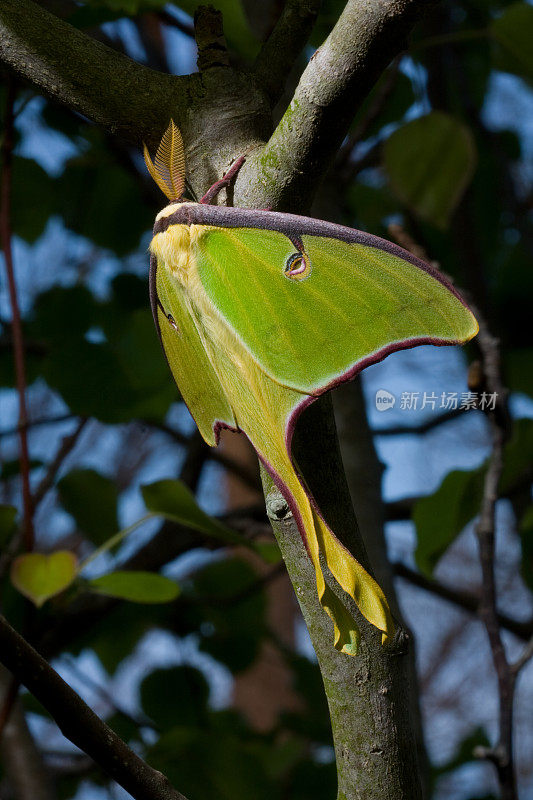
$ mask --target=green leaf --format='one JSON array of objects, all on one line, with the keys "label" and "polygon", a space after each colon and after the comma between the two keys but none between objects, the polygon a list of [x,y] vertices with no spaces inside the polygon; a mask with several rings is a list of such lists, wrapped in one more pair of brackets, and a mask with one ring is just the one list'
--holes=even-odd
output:
[{"label": "green leaf", "polygon": [[528,418],[514,420],[511,438],[505,445],[503,459],[503,467],[499,487],[500,493],[505,494],[513,490],[516,486],[528,481],[531,482],[533,470],[533,420]]},{"label": "green leaf", "polygon": [[128,410],[131,403],[131,391],[117,358],[107,344],[97,344],[78,339],[66,339],[49,353],[43,364],[43,376],[50,387],[58,391],[73,413],[82,416],[94,416],[105,422],[115,422],[128,421],[132,418]]},{"label": "green leaf", "polygon": [[506,382],[512,391],[523,392],[533,397],[533,348],[524,347],[522,348],[516,348],[506,351],[504,357]]},{"label": "green leaf", "polygon": [[449,546],[479,511],[482,496],[485,467],[472,471],[454,471],[449,473],[435,493],[416,502],[412,516],[417,532],[416,562],[421,571],[428,575],[432,573],[438,561]]},{"label": "green leaf", "polygon": [[49,555],[36,553],[25,554],[18,557],[13,561],[11,569],[11,581],[18,590],[38,607],[42,606],[45,601],[63,591],[71,584],[76,576],[78,562],[76,556],[69,551],[55,551]]},{"label": "green leaf", "polygon": [[117,510],[118,492],[115,483],[111,480],[92,469],[77,469],[70,472],[59,481],[57,487],[60,499],[64,509],[73,516],[79,529],[96,545],[100,545],[118,530],[118,519]]},{"label": "green leaf", "polygon": [[[232,672],[239,672],[250,666],[258,654],[262,638],[265,632],[264,621],[266,610],[266,600],[264,590],[257,585],[258,575],[250,564],[241,558],[224,558],[206,566],[194,574],[192,598],[194,603],[203,614],[200,624],[202,632],[201,649],[228,666]],[[211,623],[205,628],[201,627],[201,622]]]},{"label": "green leaf", "polygon": [[219,800],[235,800],[239,798],[252,798],[256,800],[271,800],[277,793],[251,743],[231,735],[224,735],[219,731],[206,731],[195,728],[180,726],[165,732],[148,752],[146,756],[149,763],[164,773],[174,785],[179,786],[187,797],[204,797]]},{"label": "green leaf", "polygon": [[143,636],[156,625],[163,627],[158,621],[162,611],[170,608],[165,605],[142,605],[130,603],[116,603],[99,621],[95,628],[87,629],[82,628],[78,631],[74,631],[68,647],[68,651],[76,655],[88,647],[94,651],[107,672],[111,675],[115,673],[121,662],[131,654]]},{"label": "green leaf", "polygon": [[153,226],[153,210],[142,195],[140,181],[121,166],[106,150],[97,133],[93,133],[92,147],[82,154],[69,160],[63,173],[57,181],[57,189],[61,201],[59,210],[67,227],[90,240],[97,246],[111,250],[117,255],[122,256],[128,254],[138,246],[141,235]]},{"label": "green leaf", "polygon": [[396,130],[386,141],[384,147],[384,164],[393,189],[399,198],[419,216],[439,228],[445,229],[473,174],[476,162],[475,144],[470,130],[454,117],[436,111],[412,121]]},{"label": "green leaf", "polygon": [[139,603],[165,603],[173,601],[180,594],[180,588],[176,582],[156,573],[140,571],[116,571],[88,581],[91,590],[100,594]]},{"label": "green leaf", "polygon": [[[420,499],[414,506],[412,517],[416,527],[418,543],[416,551],[416,560],[421,571],[430,575],[441,557],[447,548],[478,513],[481,504],[484,480],[487,467],[487,461],[476,470],[450,472],[434,494]],[[499,485],[499,496],[507,495],[520,485],[531,481],[533,458],[533,420],[527,418],[514,421],[512,436],[505,446],[503,456],[503,467]]]},{"label": "green leaf", "polygon": [[177,722],[185,726],[199,726],[206,722],[209,686],[204,676],[199,670],[189,666],[179,666],[154,671],[143,680],[140,687],[141,703],[143,710],[156,724],[162,731],[174,728]]},{"label": "green leaf", "polygon": [[[2,480],[6,481],[20,474],[20,463],[19,459],[11,459],[3,462],[1,466],[0,473]],[[43,466],[43,462],[38,459],[31,459],[29,464],[30,470],[32,470]]]},{"label": "green leaf", "polygon": [[282,556],[279,547],[275,541],[255,542],[254,548],[255,552],[268,564],[276,565],[282,561]]},{"label": "green leaf", "polygon": [[18,512],[16,507],[5,504],[0,504],[0,548],[4,548],[15,530],[16,526],[16,520]]},{"label": "green leaf", "polygon": [[[15,156],[13,160],[12,217],[13,232],[29,243],[34,243],[43,232],[50,216],[56,212],[56,200],[57,194],[54,181],[43,168],[32,159],[28,159],[20,156]],[[38,197],[38,203],[34,199]]]},{"label": "green leaf", "polygon": [[142,486],[141,490],[144,501],[148,510],[161,515],[169,519],[198,531],[206,535],[224,542],[234,544],[244,544],[244,539],[236,533],[219,522],[210,517],[198,506],[193,494],[181,481],[168,479]]},{"label": "green leaf", "polygon": [[516,74],[528,80],[533,80],[533,7],[527,2],[517,2],[506,8],[503,14],[492,23],[491,30],[493,36],[497,43],[495,54],[495,65],[499,69]]},{"label": "green leaf", "polygon": [[36,300],[31,323],[28,327],[29,336],[49,342],[78,337],[82,337],[89,328],[94,325],[97,313],[97,304],[91,292],[85,286],[77,285],[72,287],[61,287],[57,286],[39,295]]}]

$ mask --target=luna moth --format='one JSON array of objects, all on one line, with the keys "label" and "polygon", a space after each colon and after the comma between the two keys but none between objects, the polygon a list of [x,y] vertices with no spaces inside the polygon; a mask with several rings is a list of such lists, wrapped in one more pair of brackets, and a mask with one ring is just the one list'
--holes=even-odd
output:
[{"label": "luna moth", "polygon": [[290,507],[314,568],[319,601],[333,622],[335,648],[350,655],[357,652],[360,632],[354,615],[325,581],[320,554],[336,582],[353,598],[361,614],[382,633],[383,642],[394,633],[394,624],[383,590],[329,529],[299,473],[291,455],[291,442],[298,415],[320,395],[393,352],[422,344],[447,345],[467,342],[479,330],[475,318],[458,293],[438,271],[397,246],[375,236],[335,224],[290,214],[209,204],[221,181],[198,203],[184,200],[185,164],[181,134],[172,120],[152,161],[145,145],[144,152],[148,171],[171,202],[156,216],[151,245],[150,296],[154,319],[171,372],[204,440],[211,446],[217,445],[222,427],[244,432]]}]

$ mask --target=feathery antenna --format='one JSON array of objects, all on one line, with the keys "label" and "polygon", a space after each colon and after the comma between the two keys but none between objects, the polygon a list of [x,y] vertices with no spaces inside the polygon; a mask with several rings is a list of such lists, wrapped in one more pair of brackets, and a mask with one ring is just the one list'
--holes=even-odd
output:
[{"label": "feathery antenna", "polygon": [[160,142],[153,163],[147,148],[144,143],[144,157],[147,169],[155,182],[164,194],[172,201],[179,200],[182,196],[185,184],[185,161],[182,135],[172,119]]}]

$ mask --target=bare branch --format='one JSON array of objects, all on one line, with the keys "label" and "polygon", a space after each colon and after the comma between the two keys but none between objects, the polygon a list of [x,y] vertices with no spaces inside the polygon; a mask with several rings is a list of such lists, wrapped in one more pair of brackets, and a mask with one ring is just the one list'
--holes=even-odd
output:
[{"label": "bare branch", "polygon": [[63,734],[98,763],[108,774],[137,800],[187,800],[182,794],[173,788],[164,775],[147,764],[114,733],[71,688],[36,650],[12,628],[4,617],[0,616],[0,662],[15,675],[41,703],[53,717]]},{"label": "bare branch", "polygon": [[280,16],[272,32],[264,44],[256,60],[254,67],[256,79],[270,98],[272,105],[279,99],[283,91],[287,77],[295,62],[307,42],[319,12],[323,0],[287,0]]},{"label": "bare branch", "polygon": [[82,418],[72,433],[64,437],[53,460],[48,466],[46,473],[37,487],[34,493],[34,508],[38,505],[51,487],[59,470],[63,463],[74,447],[87,422],[87,418]]},{"label": "bare branch", "polygon": [[533,657],[533,633],[532,635],[523,651],[520,656],[515,663],[511,665],[511,669],[516,676],[520,671]]},{"label": "bare branch", "polygon": [[7,91],[2,149],[1,193],[0,200],[0,238],[4,256],[12,315],[13,352],[19,408],[18,417],[18,429],[20,448],[20,468],[22,483],[23,505],[23,517],[22,536],[26,550],[32,551],[34,543],[33,502],[30,486],[30,461],[27,432],[28,418],[26,400],[26,390],[27,386],[25,358],[25,346],[13,263],[11,243],[12,236],[11,218],[12,155],[14,139],[14,115],[15,89],[13,83],[10,79]]},{"label": "bare branch", "polygon": [[163,9],[163,10],[156,12],[162,22],[167,25],[175,28],[191,38],[194,38],[194,27],[181,20],[169,11]]},{"label": "bare branch", "polygon": [[18,425],[12,428],[7,428],[0,431],[0,438],[8,436],[12,436],[18,433],[21,427],[23,427],[27,430],[42,426],[57,424],[73,419],[75,415],[69,413],[67,414],[63,414],[52,417],[47,417],[39,419],[34,419],[29,421],[23,426]]},{"label": "bare branch", "polygon": [[195,36],[198,50],[197,63],[200,72],[217,67],[229,67],[230,63],[224,34],[222,13],[211,6],[199,6],[194,16]]},{"label": "bare branch", "polygon": [[[513,758],[513,704],[515,684],[515,675],[509,663],[505,650],[498,618],[494,563],[495,555],[496,504],[498,497],[498,489],[503,467],[503,456],[506,433],[498,408],[488,414],[491,426],[492,440],[492,450],[485,478],[482,503],[476,530],[479,546],[482,580],[479,614],[486,628],[499,687],[499,742],[486,756],[494,762],[498,774],[502,800],[516,800],[517,796]],[[491,336],[479,311],[477,315],[480,326],[478,343],[483,359],[483,369],[489,392],[496,392],[501,404],[505,404],[505,394],[499,377],[499,342]]]},{"label": "bare branch", "polygon": [[[396,562],[393,566],[395,576],[406,580],[412,585],[422,589],[444,600],[449,602],[466,611],[474,614],[478,612],[479,604],[479,597],[470,592],[457,590],[431,579],[400,562]],[[526,622],[518,621],[502,613],[497,613],[498,624],[526,642],[533,635],[533,619]]]},{"label": "bare branch", "polygon": [[137,145],[143,140],[154,145],[171,116],[178,120],[186,102],[185,96],[190,78],[164,75],[139,64],[88,36],[29,0],[2,0],[0,7],[0,60],[13,70],[22,80],[36,86],[39,90],[87,117],[128,142]]},{"label": "bare branch", "polygon": [[339,152],[336,165],[337,169],[341,169],[348,164],[354,149],[358,143],[364,140],[373,124],[382,112],[394,90],[398,78],[401,56],[395,59],[388,70],[383,77],[383,81],[379,84],[374,98],[365,115],[356,126]]},{"label": "bare branch", "polygon": [[373,429],[373,434],[377,436],[421,435],[430,431],[444,423],[461,417],[468,411],[465,409],[457,408],[438,415],[433,416],[423,423],[416,426],[400,425],[387,428],[377,428]]}]

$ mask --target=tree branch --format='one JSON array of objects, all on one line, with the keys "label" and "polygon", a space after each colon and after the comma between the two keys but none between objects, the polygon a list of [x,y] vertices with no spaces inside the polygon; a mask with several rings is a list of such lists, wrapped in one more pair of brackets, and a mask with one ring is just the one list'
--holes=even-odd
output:
[{"label": "tree branch", "polygon": [[379,2],[349,1],[330,35],[313,56],[303,74],[290,105],[262,153],[257,156],[258,181],[254,196],[254,205],[259,208],[274,204],[277,209],[305,210],[309,207],[317,185],[332,162],[362,101],[388,63],[405,47],[407,37],[418,18],[430,8],[432,3],[425,0],[383,0]]},{"label": "tree branch", "polygon": [[137,63],[88,36],[29,0],[2,0],[0,7],[0,60],[8,66],[24,81],[30,83],[44,93],[82,114],[129,143],[138,145],[144,140],[150,145],[156,143],[171,116],[178,120],[184,111],[187,91],[192,78],[164,75]]},{"label": "tree branch", "polygon": [[78,423],[74,431],[63,438],[58,450],[53,460],[48,466],[46,473],[37,487],[34,493],[34,507],[37,507],[53,484],[56,476],[64,461],[74,447],[87,422],[87,418],[82,418]]},{"label": "tree branch", "polygon": [[217,67],[229,67],[230,63],[224,34],[222,13],[218,10],[211,6],[199,6],[195,12],[194,23],[195,38],[197,45],[197,64],[200,72]]},{"label": "tree branch", "polygon": [[[352,605],[354,616],[360,621],[361,637],[360,650],[356,658],[337,652],[332,645],[332,624],[318,602],[315,573],[292,514],[271,521],[308,628],[325,682],[337,760],[339,798],[364,797],[368,800],[397,800],[401,797],[420,800],[421,794],[417,752],[409,699],[409,636],[400,626],[391,646],[382,646],[379,632],[369,624]],[[343,543],[365,566],[367,561],[362,538],[353,511],[345,478],[339,468],[339,454],[331,408],[331,397],[326,394],[305,411],[295,432],[295,458],[309,484],[311,492],[333,530]],[[262,470],[265,493],[270,505],[278,493],[270,477]],[[382,777],[386,769],[387,781]]]},{"label": "tree branch", "polygon": [[511,666],[512,672],[516,677],[522,669],[533,657],[533,633],[531,637],[525,647],[518,659]]},{"label": "tree branch", "polygon": [[30,485],[30,462],[27,432],[28,418],[26,400],[26,390],[27,386],[25,356],[25,346],[13,263],[11,243],[12,234],[11,220],[12,156],[14,137],[14,115],[15,89],[13,83],[10,79],[6,98],[2,150],[1,192],[0,201],[0,238],[4,256],[12,315],[13,357],[14,357],[19,409],[18,418],[18,429],[20,448],[20,467],[23,501],[23,516],[22,537],[26,551],[32,551],[34,543],[33,502]]},{"label": "tree branch", "polygon": [[415,426],[403,425],[393,426],[386,428],[373,428],[373,434],[377,436],[421,435],[426,433],[446,422],[462,417],[467,411],[466,409],[458,408],[430,417],[427,421]]},{"label": "tree branch", "polygon": [[65,736],[95,760],[109,776],[117,782],[137,800],[187,800],[182,794],[173,788],[164,775],[148,765],[109,728],[34,649],[12,628],[4,617],[0,615],[0,662],[17,677],[50,713]]},{"label": "tree branch", "polygon": [[[457,590],[431,579],[400,562],[395,562],[393,566],[395,576],[406,580],[412,585],[422,589],[470,613],[474,614],[478,613],[480,598],[470,592]],[[518,621],[502,613],[498,613],[497,617],[499,625],[524,641],[528,641],[533,635],[533,619],[526,622]]]},{"label": "tree branch", "polygon": [[308,40],[322,4],[322,0],[287,0],[276,24],[257,57],[254,67],[255,76],[258,82],[263,88],[273,105],[279,100],[286,82],[287,76]]},{"label": "tree branch", "polygon": [[489,393],[496,393],[498,400],[495,410],[488,413],[492,437],[492,449],[484,482],[483,496],[476,530],[479,546],[482,580],[479,614],[486,628],[499,687],[499,740],[496,746],[484,756],[494,761],[498,774],[502,800],[516,800],[517,794],[513,755],[513,707],[515,683],[515,674],[506,655],[497,612],[497,599],[494,564],[495,558],[496,505],[499,494],[499,484],[503,468],[503,456],[506,437],[506,392],[501,384],[500,373],[499,342],[491,335],[481,314],[475,310],[480,327],[477,342],[482,355],[483,373]]}]

